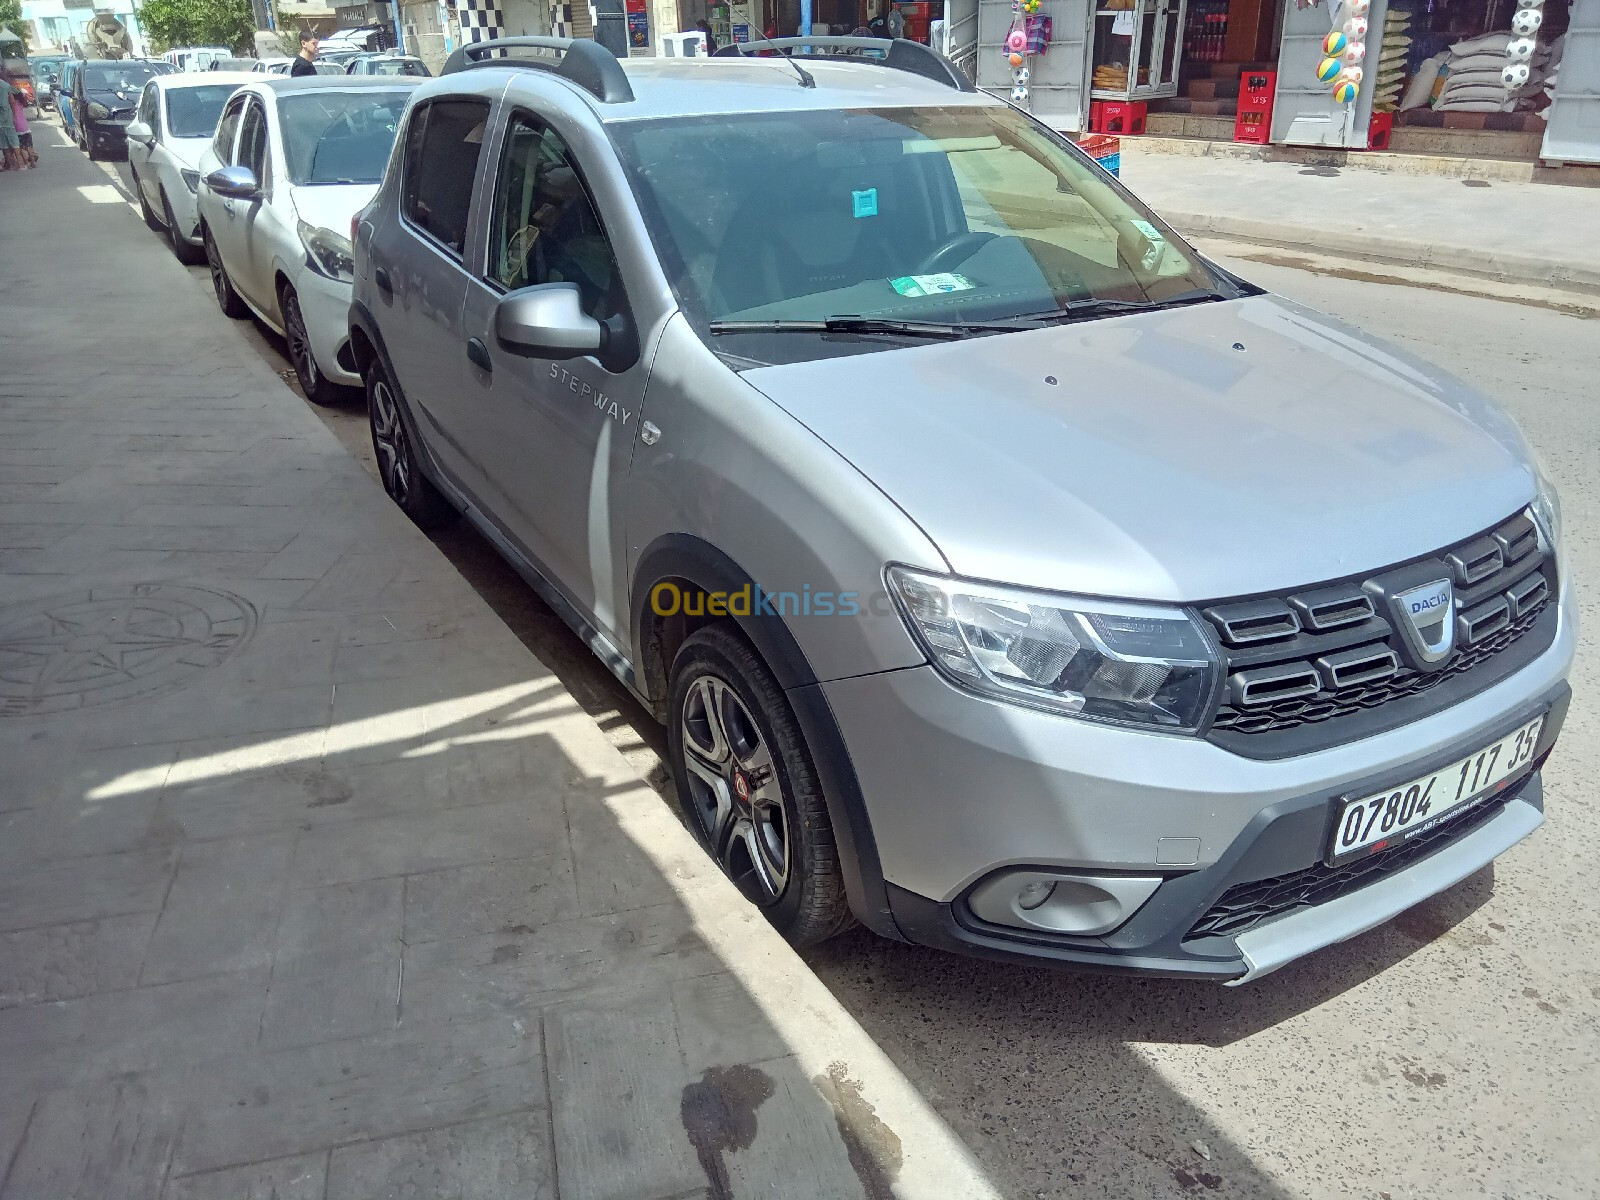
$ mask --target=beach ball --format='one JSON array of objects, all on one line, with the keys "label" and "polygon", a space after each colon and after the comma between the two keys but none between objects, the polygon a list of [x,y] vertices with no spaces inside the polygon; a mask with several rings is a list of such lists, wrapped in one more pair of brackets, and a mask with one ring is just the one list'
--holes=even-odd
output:
[{"label": "beach ball", "polygon": [[1021,104],[1027,101],[1028,93],[1028,88],[1021,86],[1013,87],[1011,98],[1014,103]]},{"label": "beach ball", "polygon": [[1370,9],[1370,0],[1350,0],[1349,5],[1350,11],[1353,16],[1366,16]]},{"label": "beach ball", "polygon": [[1008,35],[1006,41],[1006,48],[1013,53],[1019,53],[1025,49],[1026,43],[1026,37],[1023,31],[1019,29],[1014,29]]},{"label": "beach ball", "polygon": [[1522,37],[1511,40],[1508,44],[1506,53],[1509,59],[1514,62],[1528,62],[1532,57],[1536,49],[1536,41],[1530,37]]},{"label": "beach ball", "polygon": [[1018,68],[1022,66],[1025,57],[1020,53],[1013,52],[1008,55],[1009,64],[1014,68]]},{"label": "beach ball", "polygon": [[1349,64],[1358,64],[1364,59],[1365,47],[1363,42],[1352,42],[1346,48],[1343,55],[1344,61]]},{"label": "beach ball", "polygon": [[1343,30],[1351,41],[1360,41],[1366,37],[1368,30],[1368,23],[1366,17],[1352,17],[1343,25]]},{"label": "beach ball", "polygon": [[1324,82],[1330,82],[1337,76],[1342,68],[1341,60],[1332,56],[1322,60],[1317,69],[1317,78]]},{"label": "beach ball", "polygon": [[1347,36],[1339,30],[1332,30],[1323,41],[1323,49],[1326,56],[1335,57],[1343,53],[1349,42]]},{"label": "beach ball", "polygon": [[1337,103],[1351,103],[1357,98],[1359,91],[1358,84],[1348,81],[1337,83],[1332,95]]},{"label": "beach ball", "polygon": [[1511,25],[1513,32],[1520,37],[1529,37],[1536,33],[1542,23],[1542,13],[1536,8],[1520,8],[1512,16]]},{"label": "beach ball", "polygon": [[1363,77],[1363,69],[1359,66],[1352,65],[1347,67],[1342,70],[1337,78],[1336,82],[1348,81],[1354,83],[1359,84]]},{"label": "beach ball", "polygon": [[1528,63],[1510,63],[1503,68],[1501,78],[1507,90],[1515,90],[1525,85],[1529,80],[1531,71]]}]

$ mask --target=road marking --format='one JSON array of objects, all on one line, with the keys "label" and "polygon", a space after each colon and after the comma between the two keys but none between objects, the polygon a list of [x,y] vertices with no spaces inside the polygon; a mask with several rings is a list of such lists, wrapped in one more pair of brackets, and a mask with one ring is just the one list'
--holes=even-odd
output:
[{"label": "road marking", "polygon": [[90,202],[96,204],[108,204],[124,203],[125,199],[120,190],[112,186],[104,185],[80,185],[76,190]]},{"label": "road marking", "polygon": [[[118,198],[124,200],[135,213],[142,214],[136,199],[123,182],[114,165],[107,162],[95,162],[94,164],[109,180],[116,194],[110,201],[90,198],[96,203],[114,202]],[[80,192],[94,191],[99,192],[105,190],[102,186],[90,189],[80,188]]]}]

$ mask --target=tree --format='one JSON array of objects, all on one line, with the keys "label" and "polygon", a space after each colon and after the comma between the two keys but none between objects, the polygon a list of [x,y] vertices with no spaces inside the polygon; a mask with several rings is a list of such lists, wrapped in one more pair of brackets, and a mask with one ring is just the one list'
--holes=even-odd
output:
[{"label": "tree", "polygon": [[[241,45],[252,45],[255,26],[250,0],[148,0],[135,11],[140,24],[153,41],[166,48],[190,45],[223,45],[238,51]],[[1,6],[9,0],[0,0]]]},{"label": "tree", "polygon": [[21,0],[0,0],[0,28],[8,29],[23,39],[22,44],[8,43],[0,47],[0,53],[7,57],[18,56],[25,56],[28,46],[30,28],[23,18],[21,8]]}]

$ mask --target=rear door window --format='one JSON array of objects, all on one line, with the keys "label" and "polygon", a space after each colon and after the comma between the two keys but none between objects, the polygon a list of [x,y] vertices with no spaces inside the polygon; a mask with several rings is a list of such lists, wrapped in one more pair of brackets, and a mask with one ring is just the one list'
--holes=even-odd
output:
[{"label": "rear door window", "polygon": [[251,170],[260,186],[264,187],[267,180],[268,152],[268,132],[263,106],[259,101],[252,101],[248,103],[241,122],[238,151],[236,159],[237,163]]},{"label": "rear door window", "polygon": [[406,220],[459,260],[464,252],[472,192],[491,106],[484,100],[440,100],[417,108],[410,117],[406,131],[401,208]]}]

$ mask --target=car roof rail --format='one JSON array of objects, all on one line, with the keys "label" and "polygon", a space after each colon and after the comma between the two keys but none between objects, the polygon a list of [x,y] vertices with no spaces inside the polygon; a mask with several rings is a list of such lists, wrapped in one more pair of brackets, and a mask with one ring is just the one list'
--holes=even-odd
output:
[{"label": "car roof rail", "polygon": [[794,50],[803,48],[805,52],[795,57],[816,58],[832,61],[870,62],[921,76],[959,91],[973,92],[977,90],[973,82],[948,59],[921,43],[905,39],[845,36],[795,36],[728,43],[714,52],[713,57],[747,56],[765,50],[774,50],[792,54]]},{"label": "car roof rail", "polygon": [[[481,66],[508,66],[549,71],[570,81],[605,103],[626,103],[635,99],[631,85],[619,60],[608,48],[590,39],[570,39],[536,36],[514,36],[461,45],[448,56],[441,70],[441,76]],[[529,49],[552,52],[559,55],[558,60],[509,55],[495,56],[495,51]]]}]

